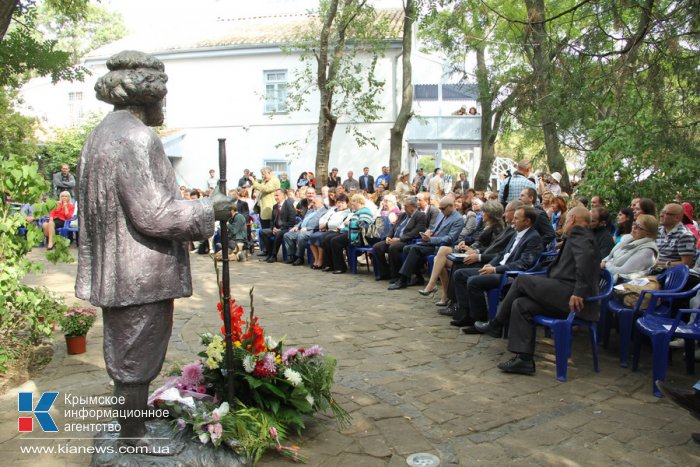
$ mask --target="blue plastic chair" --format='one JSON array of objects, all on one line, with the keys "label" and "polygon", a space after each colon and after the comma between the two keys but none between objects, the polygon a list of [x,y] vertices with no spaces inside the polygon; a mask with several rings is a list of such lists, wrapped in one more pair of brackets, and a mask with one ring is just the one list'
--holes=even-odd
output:
[{"label": "blue plastic chair", "polygon": [[[650,337],[652,352],[652,391],[656,397],[664,397],[656,385],[656,380],[665,381],[669,358],[669,343],[674,338],[682,338],[685,342],[686,369],[689,374],[694,373],[694,340],[700,340],[700,319],[696,319],[694,323],[688,324],[680,319],[685,315],[696,314],[700,313],[700,309],[684,309],[677,312],[675,317],[645,312],[643,316],[636,321],[635,327],[637,331],[634,338],[633,363],[633,370],[638,371],[639,358],[641,349],[641,335]],[[689,291],[677,293],[656,293],[656,297],[663,296],[664,298],[679,299],[693,297],[700,289],[700,283]]]},{"label": "blue plastic chair", "polygon": [[489,313],[489,319],[494,319],[496,315],[499,302],[510,280],[521,274],[532,274],[537,275],[546,273],[540,263],[549,258],[555,258],[558,254],[557,250],[553,252],[549,252],[541,253],[533,266],[528,271],[520,271],[516,270],[506,271],[503,275],[500,283],[497,288],[491,289],[487,292],[487,301]]},{"label": "blue plastic chair", "polygon": [[78,235],[79,229],[70,227],[70,222],[77,220],[77,214],[70,219],[64,222],[64,227],[56,229],[56,233],[65,238],[70,238],[70,233],[75,233],[75,238],[76,244],[78,241]]},{"label": "blue plastic chair", "polygon": [[[566,319],[560,319],[538,315],[534,317],[535,326],[539,325],[547,327],[553,333],[556,363],[556,376],[558,380],[562,382],[566,381],[568,366],[568,359],[571,355],[572,341],[572,326],[582,326],[588,328],[591,344],[593,356],[594,371],[599,373],[597,346],[597,323],[594,321],[590,321],[577,318],[575,312],[570,312]],[[588,297],[583,300],[587,303],[600,301],[601,311],[601,315],[603,313],[612,293],[613,283],[613,279],[611,274],[608,270],[602,269],[600,274],[599,291],[599,295]]]},{"label": "blue plastic chair", "polygon": [[[379,271],[375,264],[374,251],[372,247],[360,247],[352,245],[349,245],[347,249],[348,266],[350,270],[353,274],[357,274],[357,260],[358,256],[364,254],[371,260],[372,266],[374,270],[375,277],[379,277]],[[367,266],[368,273],[370,267],[369,263],[368,261]]]},{"label": "blue plastic chair", "polygon": [[[634,319],[642,314],[641,308],[645,295],[651,295],[648,310],[651,314],[669,315],[673,298],[662,294],[680,292],[687,282],[689,271],[688,267],[684,265],[679,265],[670,268],[656,277],[663,288],[659,290],[643,290],[633,309],[626,307],[621,300],[613,298],[609,301],[607,309],[609,313],[617,316],[620,342],[620,367],[628,368],[628,359],[629,347],[632,337]],[[604,348],[608,347],[611,325],[610,320],[606,316],[604,324]]]}]

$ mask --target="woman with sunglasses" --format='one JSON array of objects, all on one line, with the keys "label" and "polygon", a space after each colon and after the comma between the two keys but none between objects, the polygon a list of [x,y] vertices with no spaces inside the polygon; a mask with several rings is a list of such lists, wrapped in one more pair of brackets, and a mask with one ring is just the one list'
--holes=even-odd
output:
[{"label": "woman with sunglasses", "polygon": [[655,217],[645,214],[639,214],[633,224],[631,234],[624,235],[620,241],[612,250],[608,256],[602,260],[601,267],[610,271],[616,281],[620,274],[629,274],[636,273],[645,274],[655,263],[658,256],[658,249],[656,243],[656,239],[658,231],[658,221]]}]

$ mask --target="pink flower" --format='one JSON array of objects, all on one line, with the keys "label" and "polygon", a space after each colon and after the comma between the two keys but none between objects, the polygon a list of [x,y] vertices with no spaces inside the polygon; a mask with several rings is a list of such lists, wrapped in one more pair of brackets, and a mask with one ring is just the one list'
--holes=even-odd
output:
[{"label": "pink flower", "polygon": [[201,382],[203,377],[203,373],[201,363],[197,362],[193,362],[184,366],[182,370],[181,382],[186,386],[192,388],[197,387]]},{"label": "pink flower", "polygon": [[323,355],[323,352],[320,346],[316,345],[314,345],[304,351],[304,357],[309,358],[315,356],[319,356]]},{"label": "pink flower", "polygon": [[291,359],[293,359],[299,352],[300,351],[296,348],[289,348],[283,352],[281,359],[285,364]]},{"label": "pink flower", "polygon": [[214,442],[219,439],[222,435],[223,429],[221,424],[220,423],[217,423],[213,424],[209,424],[208,426],[208,430],[211,436],[212,442]]}]

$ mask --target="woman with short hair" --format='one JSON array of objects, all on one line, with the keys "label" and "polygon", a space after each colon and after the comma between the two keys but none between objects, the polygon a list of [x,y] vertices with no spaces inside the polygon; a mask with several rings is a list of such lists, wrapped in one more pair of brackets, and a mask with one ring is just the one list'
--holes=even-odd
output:
[{"label": "woman with short hair", "polygon": [[639,214],[633,224],[631,234],[624,235],[621,240],[601,262],[601,267],[610,271],[616,281],[621,274],[645,274],[656,262],[658,255],[658,249],[656,243],[656,239],[658,232],[658,220],[651,215]]}]

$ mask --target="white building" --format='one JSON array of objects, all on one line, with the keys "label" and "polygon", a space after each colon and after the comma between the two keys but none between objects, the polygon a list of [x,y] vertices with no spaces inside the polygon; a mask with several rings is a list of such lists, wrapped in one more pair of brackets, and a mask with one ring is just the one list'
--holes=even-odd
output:
[{"label": "white building", "polygon": [[[278,172],[286,171],[293,184],[301,171],[314,171],[318,115],[318,94],[312,93],[307,103],[308,111],[287,112],[284,101],[287,85],[300,67],[299,54],[284,54],[281,49],[310,18],[305,14],[279,15],[224,19],[197,27],[132,35],[93,51],[85,58],[84,65],[92,74],[83,82],[51,84],[48,79],[34,79],[23,88],[24,111],[38,116],[46,127],[64,127],[78,124],[91,112],[106,113],[111,107],[96,100],[93,88],[97,78],[107,72],[105,62],[112,54],[129,49],[150,53],[163,61],[169,80],[163,141],[180,183],[190,187],[203,187],[210,168],[218,169],[218,138],[226,138],[229,187],[237,180],[245,167],[258,172],[260,167],[268,165]],[[434,154],[439,164],[443,150],[466,149],[465,168],[472,179],[479,160],[480,119],[476,117],[449,115],[462,105],[476,106],[474,94],[444,82],[442,62],[417,51],[412,56],[416,96],[414,110],[422,118],[413,118],[406,133],[402,169],[412,171],[416,168],[414,154]],[[392,25],[385,55],[377,64],[377,76],[386,82],[379,98],[384,110],[378,121],[357,124],[362,131],[373,136],[378,147],[358,147],[353,136],[346,131],[353,122],[341,119],[335,131],[329,166],[339,168],[343,180],[348,169],[358,174],[365,165],[376,175],[389,161],[389,131],[398,113],[401,99],[401,52],[402,10],[381,10]]]}]

